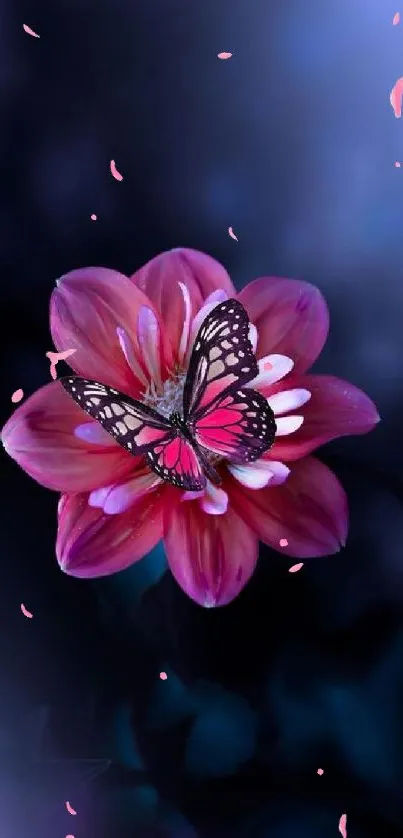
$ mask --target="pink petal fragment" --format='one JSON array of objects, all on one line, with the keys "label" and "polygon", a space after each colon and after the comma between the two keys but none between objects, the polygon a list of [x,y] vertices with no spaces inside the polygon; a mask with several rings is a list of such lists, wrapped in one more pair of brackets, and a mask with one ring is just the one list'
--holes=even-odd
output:
[{"label": "pink petal fragment", "polygon": [[343,814],[340,819],[339,824],[339,830],[342,836],[342,838],[347,838],[347,831],[346,827],[347,821],[347,815]]},{"label": "pink petal fragment", "polygon": [[401,167],[401,163],[398,161],[396,161],[394,165],[395,165],[396,168],[400,168]]},{"label": "pink petal fragment", "polygon": [[298,563],[289,568],[289,573],[293,573],[297,572],[303,567],[304,563],[302,562],[300,563]]},{"label": "pink petal fragment", "polygon": [[152,382],[159,386],[161,382],[160,341],[160,332],[157,318],[152,309],[147,306],[141,306],[139,310],[137,323],[139,344],[142,354],[142,358]]},{"label": "pink petal fragment", "polygon": [[23,24],[23,28],[26,33],[36,38],[40,38],[40,35],[33,30],[32,28],[25,24]]},{"label": "pink petal fragment", "polygon": [[72,807],[69,801],[66,801],[65,804],[67,810],[69,814],[74,816],[77,815],[77,811]]},{"label": "pink petal fragment", "polygon": [[228,229],[229,236],[233,239],[237,241],[238,241],[238,239],[234,232],[232,227],[230,226]]},{"label": "pink petal fragment", "polygon": [[398,25],[400,22],[400,12],[396,12],[393,18],[393,22],[392,20],[393,26],[394,26]]},{"label": "pink petal fragment", "polygon": [[402,114],[402,107],[403,85],[403,77],[400,77],[396,82],[390,93],[390,102],[396,118],[400,118]]},{"label": "pink petal fragment", "polygon": [[222,60],[226,60],[232,57],[233,54],[230,52],[222,52],[218,53],[217,57]]},{"label": "pink petal fragment", "polygon": [[249,528],[229,506],[226,514],[222,516],[206,515],[197,503],[181,503],[173,509],[170,504],[165,504],[164,531],[164,544],[168,562],[175,579],[189,597],[205,608],[225,605],[235,598],[243,588],[254,571],[258,554],[258,541]]},{"label": "pink petal fragment", "polygon": [[285,538],[283,538],[279,540],[280,547],[287,547],[288,545],[288,540]]},{"label": "pink petal fragment", "polygon": [[161,680],[167,680],[167,676],[166,672],[162,671],[163,672],[160,672],[159,676]]},{"label": "pink petal fragment", "polygon": [[33,614],[29,611],[28,611],[23,603],[21,603],[20,607],[22,612],[24,616],[30,619],[34,618],[33,617]]},{"label": "pink petal fragment", "polygon": [[62,570],[69,575],[81,578],[94,578],[109,575],[125,569],[148,553],[162,537],[162,514],[166,496],[165,485],[153,492],[141,497],[135,505],[119,515],[106,515],[101,509],[91,507],[88,503],[88,493],[66,495],[59,514],[56,547],[57,559]]},{"label": "pink petal fragment", "polygon": [[317,774],[320,776],[322,776],[324,774],[324,770],[322,768],[318,768],[317,770]]},{"label": "pink petal fragment", "polygon": [[326,303],[319,289],[303,281],[273,277],[264,277],[252,281],[239,293],[238,298],[247,310],[250,319],[257,327],[259,339],[257,349],[258,358],[274,353],[285,355],[294,361],[296,372],[303,373],[308,369],[320,354],[327,337],[329,325],[329,317]]},{"label": "pink petal fragment", "polygon": [[114,160],[110,160],[110,170],[113,177],[118,181],[122,181],[123,179],[123,175],[119,172],[117,168]]},{"label": "pink petal fragment", "polygon": [[345,544],[348,530],[348,511],[346,495],[341,485],[331,470],[313,457],[307,457],[293,464],[289,476],[283,484],[275,487],[268,486],[257,492],[249,492],[229,475],[225,483],[225,488],[229,495],[229,509],[233,508],[253,530],[260,540],[277,550],[281,539],[286,539],[288,543],[282,550],[288,556],[303,559],[334,554]]},{"label": "pink petal fragment", "polygon": [[11,395],[11,400],[13,403],[17,403],[23,399],[24,393],[23,389],[20,388],[13,392],[12,397]]},{"label": "pink petal fragment", "polygon": [[185,248],[179,248],[158,255],[132,276],[132,282],[145,293],[160,315],[175,355],[178,351],[183,328],[183,295],[178,282],[185,284],[190,294],[193,318],[211,293],[218,290],[227,292],[228,297],[236,296],[236,291],[225,268],[213,258],[201,252]]},{"label": "pink petal fragment", "polygon": [[67,837],[65,838],[75,838],[75,836],[71,834],[69,834],[65,836]]},{"label": "pink petal fragment", "polygon": [[180,342],[178,356],[179,363],[182,363],[185,357],[190,337],[191,315],[191,310],[192,310],[189,290],[185,284],[179,281],[179,285],[183,296],[184,306],[184,313],[185,313],[182,332]]},{"label": "pink petal fragment", "polygon": [[97,216],[94,212],[92,215],[91,213],[91,217],[90,215],[92,221],[96,221],[97,220]]},{"label": "pink petal fragment", "polygon": [[222,515],[226,513],[228,505],[228,496],[225,491],[214,486],[208,479],[206,489],[200,501],[201,506],[205,513],[212,515]]},{"label": "pink petal fragment", "polygon": [[154,490],[162,481],[154,472],[146,471],[145,473],[141,473],[131,480],[114,486],[110,488],[105,497],[102,504],[103,511],[109,515],[114,515],[122,513],[138,502],[141,497]]},{"label": "pink petal fragment", "polygon": [[76,349],[69,349],[59,353],[50,351],[46,353],[46,357],[50,359],[50,373],[53,380],[56,380],[57,377],[56,366],[59,360],[65,360],[69,357],[76,352]]}]

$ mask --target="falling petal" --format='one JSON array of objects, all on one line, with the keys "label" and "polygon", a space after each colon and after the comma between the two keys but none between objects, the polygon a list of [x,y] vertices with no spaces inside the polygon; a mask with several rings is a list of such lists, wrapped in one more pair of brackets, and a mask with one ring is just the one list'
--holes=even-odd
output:
[{"label": "falling petal", "polygon": [[114,160],[110,160],[110,170],[112,175],[116,180],[121,181],[123,180],[123,175],[119,172],[117,168]]},{"label": "falling petal", "polygon": [[320,777],[321,776],[324,774],[324,770],[322,768],[318,768],[317,773]]},{"label": "falling petal", "polygon": [[71,834],[69,834],[65,836],[67,837],[65,838],[75,838],[75,836]]},{"label": "falling petal", "polygon": [[400,12],[396,12],[393,18],[393,26],[395,26],[399,24],[400,22]]},{"label": "falling petal", "polygon": [[302,562],[294,565],[290,568],[289,569],[289,573],[293,573],[297,572],[302,568],[304,563]]},{"label": "falling petal", "polygon": [[94,212],[92,215],[91,213],[91,219],[92,221],[96,221],[97,220],[97,216]]},{"label": "falling petal", "polygon": [[26,33],[36,38],[40,38],[40,35],[37,33],[27,25],[25,24],[23,24],[23,28]]},{"label": "falling petal", "polygon": [[70,801],[66,801],[65,806],[70,815],[77,815],[77,811],[73,808],[69,802]]},{"label": "falling petal", "polygon": [[50,351],[46,353],[46,357],[50,360],[50,373],[53,380],[56,380],[57,377],[56,366],[59,360],[66,360],[70,356],[76,352],[76,349],[68,349],[64,351],[59,353]]},{"label": "falling petal", "polygon": [[226,60],[232,57],[232,53],[230,52],[222,52],[218,53],[217,57],[222,60]]},{"label": "falling petal", "polygon": [[394,112],[395,118],[400,118],[402,113],[402,106],[403,84],[403,77],[400,77],[396,82],[390,94],[390,102]]},{"label": "falling petal", "polygon": [[343,814],[340,819],[339,824],[339,830],[342,836],[342,838],[347,838],[347,831],[346,827],[347,819],[347,815]]},{"label": "falling petal", "polygon": [[166,672],[162,671],[163,672],[160,672],[159,676],[161,680],[167,680],[167,676]]},{"label": "falling petal", "polygon": [[21,603],[21,610],[24,616],[31,619],[33,618],[33,614],[29,611],[28,611],[23,603]]},{"label": "falling petal", "polygon": [[18,403],[22,399],[24,395],[24,391],[20,388],[13,392],[12,396],[11,397],[11,401],[14,403]]},{"label": "falling petal", "polygon": [[396,161],[394,165],[395,165],[396,168],[400,168],[401,167],[401,163],[398,161]]},{"label": "falling petal", "polygon": [[238,239],[233,230],[232,226],[231,225],[228,229],[228,232],[231,238],[237,241],[238,241]]},{"label": "falling petal", "polygon": [[281,547],[287,547],[288,545],[288,540],[286,538],[282,538],[279,543]]}]

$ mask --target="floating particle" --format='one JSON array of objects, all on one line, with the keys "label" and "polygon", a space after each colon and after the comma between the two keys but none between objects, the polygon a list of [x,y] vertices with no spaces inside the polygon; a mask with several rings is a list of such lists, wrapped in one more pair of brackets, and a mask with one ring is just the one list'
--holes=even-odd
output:
[{"label": "floating particle", "polygon": [[226,60],[232,57],[232,53],[230,52],[222,52],[218,53],[217,57],[222,60]]},{"label": "floating particle", "polygon": [[110,170],[112,175],[116,180],[121,181],[123,180],[123,175],[119,172],[117,168],[114,160],[110,160]]},{"label": "floating particle", "polygon": [[317,773],[320,777],[321,776],[324,774],[324,770],[322,768],[318,768]]},{"label": "floating particle", "polygon": [[67,837],[65,838],[75,838],[75,836],[71,834],[69,834],[65,836]]},{"label": "floating particle", "polygon": [[[287,547],[288,545],[288,541],[286,538],[282,538],[279,543],[280,545],[280,547]],[[269,368],[272,366],[271,364]],[[265,368],[266,370],[266,365]]]},{"label": "floating particle", "polygon": [[228,229],[228,232],[231,238],[237,241],[238,241],[238,239],[233,230],[232,226],[231,225]]},{"label": "floating particle", "polygon": [[24,24],[23,23],[23,28],[26,33],[36,38],[40,38],[40,35],[30,28],[28,25]]},{"label": "floating particle", "polygon": [[342,836],[342,838],[347,838],[347,831],[346,827],[347,819],[347,815],[343,814],[340,819],[339,824],[339,830]]},{"label": "floating particle", "polygon": [[393,26],[395,26],[399,24],[400,22],[400,12],[396,12],[393,18]]},{"label": "floating particle", "polygon": [[67,810],[69,814],[74,816],[77,815],[77,811],[72,807],[69,801],[66,801],[65,804]]},{"label": "floating particle", "polygon": [[160,672],[159,676],[161,680],[165,680],[167,679],[167,675],[166,672],[162,671],[163,672]]},{"label": "floating particle", "polygon": [[96,221],[97,220],[97,216],[94,212],[92,215],[91,213],[91,219],[92,221]]},{"label": "floating particle", "polygon": [[56,366],[59,360],[66,360],[70,356],[76,352],[76,349],[69,349],[59,353],[50,351],[46,353],[46,357],[50,359],[50,373],[53,380],[56,380],[57,376],[56,370]]},{"label": "floating particle", "polygon": [[402,113],[402,106],[403,84],[403,77],[400,77],[396,82],[390,93],[390,102],[394,112],[396,118],[400,118]]},{"label": "floating particle", "polygon": [[22,399],[24,395],[24,391],[20,388],[13,392],[13,393],[11,397],[11,401],[14,403],[18,403]]},{"label": "floating particle", "polygon": [[29,611],[28,611],[23,603],[21,603],[20,607],[22,612],[24,616],[30,619],[34,618],[33,617],[33,614]]},{"label": "floating particle", "polygon": [[289,573],[293,573],[297,572],[303,567],[304,563],[302,562],[300,563],[298,563],[289,568]]},{"label": "floating particle", "polygon": [[401,163],[398,161],[396,161],[394,165],[395,165],[396,168],[400,168],[401,167]]}]

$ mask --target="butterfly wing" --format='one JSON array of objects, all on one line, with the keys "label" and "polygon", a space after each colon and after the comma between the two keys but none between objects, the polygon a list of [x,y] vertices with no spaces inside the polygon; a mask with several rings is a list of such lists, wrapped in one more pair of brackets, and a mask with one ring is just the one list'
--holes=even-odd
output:
[{"label": "butterfly wing", "polygon": [[104,384],[76,376],[58,379],[65,390],[87,414],[100,423],[105,430],[124,448],[132,454],[137,455],[145,454],[150,467],[158,476],[178,487],[193,491],[197,491],[203,488],[206,481],[196,453],[190,442],[184,439],[172,425],[169,420],[150,407]]},{"label": "butterfly wing", "polygon": [[275,437],[276,427],[274,415],[265,397],[252,389],[232,389],[216,400],[212,406],[206,410],[200,409],[193,418],[192,429],[196,442],[200,445],[234,462],[243,463],[253,462],[272,446]]},{"label": "butterfly wing", "polygon": [[203,322],[196,337],[190,359],[184,390],[183,402],[185,423],[191,424],[195,412],[204,409],[231,388],[240,388],[258,375],[258,366],[249,337],[250,321],[244,308],[237,300],[231,299],[219,304],[213,309]]}]

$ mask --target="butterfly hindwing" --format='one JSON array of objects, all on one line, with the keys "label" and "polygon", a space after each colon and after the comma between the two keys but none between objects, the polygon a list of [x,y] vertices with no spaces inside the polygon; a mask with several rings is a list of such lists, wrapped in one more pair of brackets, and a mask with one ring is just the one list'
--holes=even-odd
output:
[{"label": "butterfly hindwing", "polygon": [[148,406],[104,384],[76,376],[58,379],[66,391],[89,416],[100,423],[105,430],[123,447],[133,455],[145,454],[150,467],[158,476],[178,487],[193,491],[201,490],[207,483],[194,447],[172,425],[169,420]]},{"label": "butterfly hindwing", "polygon": [[234,462],[243,463],[254,462],[266,451],[270,448],[274,441],[276,429],[274,415],[265,397],[260,393],[251,389],[232,389],[219,398],[206,410],[200,409],[193,418],[192,431],[198,444]]},{"label": "butterfly hindwing", "polygon": [[205,408],[231,388],[235,387],[240,388],[258,375],[258,366],[249,337],[250,320],[242,304],[233,298],[217,305],[204,320],[195,339],[185,384],[183,398],[184,418],[190,425],[193,414],[201,408]]}]

